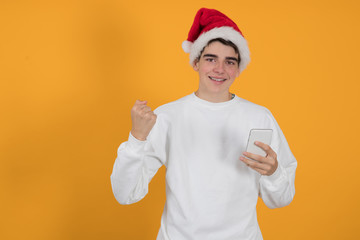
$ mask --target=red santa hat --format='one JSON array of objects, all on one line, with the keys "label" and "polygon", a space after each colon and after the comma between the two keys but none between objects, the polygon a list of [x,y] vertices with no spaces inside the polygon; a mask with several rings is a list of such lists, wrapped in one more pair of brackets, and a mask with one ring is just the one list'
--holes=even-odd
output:
[{"label": "red santa hat", "polygon": [[250,54],[247,43],[242,33],[237,26],[232,20],[222,13],[218,11],[213,9],[201,8],[197,13],[194,20],[193,24],[189,32],[187,40],[182,43],[182,47],[185,52],[190,54],[190,64],[192,65],[195,59],[199,57],[200,53],[210,40],[217,38],[222,38],[226,40],[230,41],[236,45],[239,51],[241,62],[240,60],[239,69],[241,73],[244,70],[250,61]]}]

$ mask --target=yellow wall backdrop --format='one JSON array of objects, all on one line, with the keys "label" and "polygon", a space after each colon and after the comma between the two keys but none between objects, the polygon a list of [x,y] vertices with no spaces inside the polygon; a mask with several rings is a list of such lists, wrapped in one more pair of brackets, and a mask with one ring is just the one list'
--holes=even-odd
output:
[{"label": "yellow wall backdrop", "polygon": [[188,62],[188,55],[182,51],[181,44],[186,38],[196,12],[201,7],[215,8],[225,13],[236,22],[248,41],[252,59],[250,64],[233,85],[232,91],[240,96],[270,109],[280,125],[298,162],[295,199],[288,207],[272,210],[268,209],[259,200],[258,215],[264,239],[360,239],[359,227],[360,203],[359,169],[360,117],[359,108],[360,2],[352,0],[335,1],[331,0],[217,1],[184,0],[180,1],[65,0],[43,1],[1,0],[0,6],[0,239],[129,239],[150,240],[156,238],[165,199],[165,168],[161,168],[151,183],[149,193],[141,202],[127,206],[119,205],[111,193],[110,176],[118,145],[127,139],[131,127],[130,110],[136,99],[147,99],[152,108],[177,99],[196,90],[198,79]]}]

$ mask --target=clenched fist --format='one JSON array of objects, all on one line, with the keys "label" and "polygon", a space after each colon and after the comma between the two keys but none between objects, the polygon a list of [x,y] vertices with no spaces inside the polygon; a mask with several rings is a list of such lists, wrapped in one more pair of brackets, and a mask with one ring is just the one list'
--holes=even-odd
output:
[{"label": "clenched fist", "polygon": [[144,101],[136,100],[135,104],[134,105],[131,110],[132,127],[131,132],[132,135],[139,140],[144,141],[147,137],[154,125],[156,121],[157,116],[154,114],[150,107],[146,105],[148,101]]}]

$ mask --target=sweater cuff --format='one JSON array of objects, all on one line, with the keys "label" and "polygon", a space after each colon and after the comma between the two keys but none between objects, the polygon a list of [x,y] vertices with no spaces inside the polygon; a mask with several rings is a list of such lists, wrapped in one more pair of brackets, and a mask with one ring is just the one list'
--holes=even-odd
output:
[{"label": "sweater cuff", "polygon": [[128,141],[128,146],[131,150],[138,151],[143,149],[147,141],[148,140],[143,141],[139,140],[132,135],[130,131]]}]

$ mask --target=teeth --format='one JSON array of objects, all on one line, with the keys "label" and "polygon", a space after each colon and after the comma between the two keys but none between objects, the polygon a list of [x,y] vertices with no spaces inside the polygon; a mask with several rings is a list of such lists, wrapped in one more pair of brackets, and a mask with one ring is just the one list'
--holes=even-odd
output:
[{"label": "teeth", "polygon": [[219,82],[224,81],[226,80],[224,79],[216,78],[212,77],[208,77],[211,79]]}]

